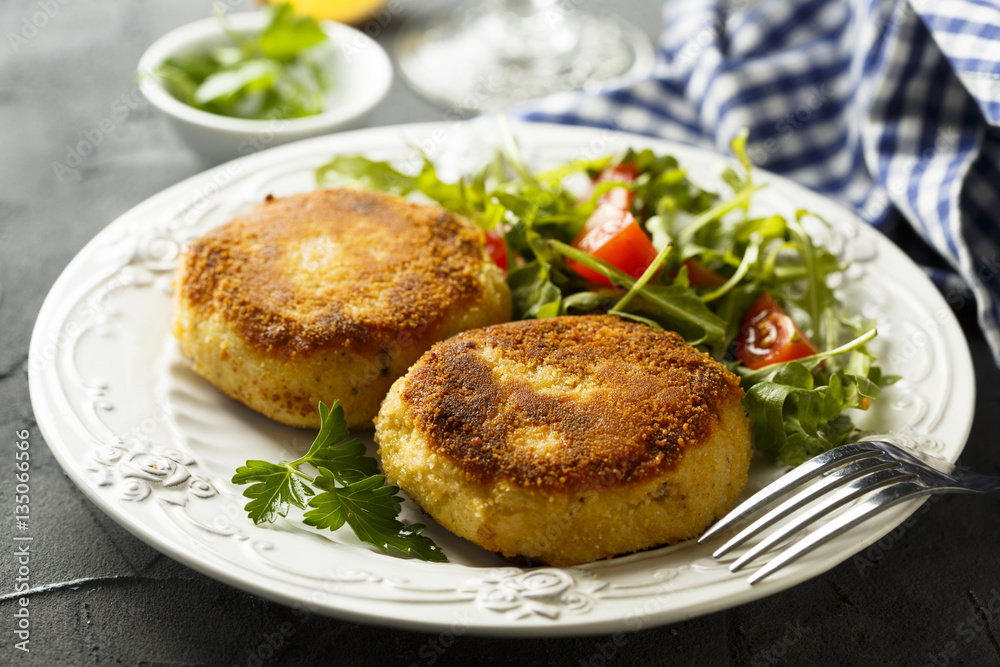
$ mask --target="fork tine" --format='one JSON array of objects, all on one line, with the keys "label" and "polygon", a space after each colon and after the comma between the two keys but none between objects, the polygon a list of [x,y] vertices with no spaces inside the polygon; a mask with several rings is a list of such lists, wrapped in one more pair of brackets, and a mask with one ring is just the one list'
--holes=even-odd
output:
[{"label": "fork tine", "polygon": [[905,482],[914,478],[914,474],[901,472],[897,467],[881,470],[855,480],[835,493],[831,494],[816,505],[770,535],[741,556],[729,566],[732,572],[738,571],[759,555],[771,549],[773,546],[818,518],[862,495],[888,485]]},{"label": "fork tine", "polygon": [[874,515],[900,502],[917,496],[930,494],[942,490],[928,487],[918,481],[906,481],[882,489],[860,504],[780,554],[748,578],[748,583],[753,584],[769,576],[779,569],[794,561],[854,526]]},{"label": "fork tine", "polygon": [[823,494],[829,493],[833,489],[864,475],[899,466],[897,462],[884,461],[877,457],[872,457],[859,460],[844,467],[828,473],[817,482],[807,487],[765,514],[749,525],[713,553],[713,557],[719,558],[779,520]]},{"label": "fork tine", "polygon": [[839,447],[812,458],[770,484],[749,498],[712,526],[698,539],[698,543],[703,543],[714,538],[722,532],[745,518],[784,493],[800,486],[809,480],[835,467],[861,459],[879,455],[881,450],[866,443],[861,442]]}]

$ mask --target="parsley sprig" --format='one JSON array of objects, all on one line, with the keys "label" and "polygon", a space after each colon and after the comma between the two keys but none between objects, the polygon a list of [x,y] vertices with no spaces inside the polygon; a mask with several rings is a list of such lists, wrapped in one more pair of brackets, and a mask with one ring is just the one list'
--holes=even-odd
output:
[{"label": "parsley sprig", "polygon": [[[276,463],[260,460],[249,460],[237,470],[232,480],[233,484],[251,484],[242,494],[250,500],[244,508],[255,524],[272,523],[287,515],[291,506],[304,509],[303,524],[322,529],[338,530],[346,523],[360,540],[376,547],[386,554],[440,562],[448,561],[443,550],[421,532],[426,528],[421,524],[404,524],[397,519],[403,499],[397,495],[398,487],[385,485],[386,476],[379,474],[375,459],[366,455],[365,446],[355,438],[350,438],[343,409],[337,400],[329,408],[321,402],[319,408],[321,426],[316,438],[305,455],[296,460]],[[303,470],[303,466],[309,466],[319,473],[314,476]]]}]

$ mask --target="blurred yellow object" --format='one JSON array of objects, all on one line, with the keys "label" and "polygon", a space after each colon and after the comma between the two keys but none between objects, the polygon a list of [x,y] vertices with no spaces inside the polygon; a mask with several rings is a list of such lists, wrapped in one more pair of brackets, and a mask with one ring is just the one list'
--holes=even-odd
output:
[{"label": "blurred yellow object", "polygon": [[[385,0],[287,0],[295,12],[312,17],[317,20],[330,20],[345,23],[353,23],[361,21],[369,16],[379,7],[384,4]],[[269,0],[275,5],[286,0]]]}]

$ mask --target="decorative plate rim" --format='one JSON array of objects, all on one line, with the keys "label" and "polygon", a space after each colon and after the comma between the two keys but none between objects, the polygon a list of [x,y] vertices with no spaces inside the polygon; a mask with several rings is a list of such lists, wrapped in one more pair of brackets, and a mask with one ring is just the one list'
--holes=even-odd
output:
[{"label": "decorative plate rim", "polygon": [[[228,508],[241,497],[227,480],[213,479],[174,433],[165,447],[139,435],[133,438],[107,425],[102,414],[115,411],[107,387],[77,368],[90,359],[76,347],[111,320],[130,317],[128,308],[114,313],[116,299],[132,290],[166,290],[169,285],[171,252],[209,216],[227,218],[234,203],[260,199],[273,187],[336,153],[387,150],[405,159],[404,138],[459,163],[486,146],[493,130],[480,121],[382,127],[312,139],[245,157],[182,181],[139,204],[106,227],[70,262],[49,293],[38,316],[29,351],[29,386],[37,423],[62,468],[95,504],[134,534],[162,552],[220,581],[307,612],[425,631],[453,630],[458,606],[462,631],[506,635],[559,635],[614,632],[677,621],[751,601],[782,590],[832,568],[889,533],[923,502],[914,500],[853,531],[783,573],[751,587],[742,575],[714,576],[725,568],[684,544],[573,568],[476,567],[456,563],[444,565],[392,559],[343,542],[315,547],[338,555],[348,566],[316,576],[293,569],[285,556],[272,557],[275,542],[313,550],[315,537],[294,531],[280,532],[259,527],[210,525],[198,512],[205,507]],[[975,378],[966,341],[950,309],[923,273],[896,246],[840,206],[789,181],[761,171],[772,192],[839,221],[839,230],[871,243],[877,254],[870,262],[874,285],[910,298],[932,316],[935,329],[923,331],[923,341],[939,355],[913,384],[918,390],[930,375],[943,373],[947,391],[940,405],[903,405],[925,429],[892,433],[956,461],[971,429]],[[517,123],[514,129],[527,153],[549,151],[573,158],[572,151],[640,145],[679,155],[682,164],[722,165],[725,158],[700,149],[646,137],[591,128]],[[70,314],[92,309],[92,326],[70,332]],[[87,284],[87,265],[100,262],[118,268]],[[69,393],[86,397],[86,410],[74,405]],[[862,242],[844,251],[864,254]],[[350,567],[359,558],[368,567]],[[854,257],[859,267],[870,260]]]}]

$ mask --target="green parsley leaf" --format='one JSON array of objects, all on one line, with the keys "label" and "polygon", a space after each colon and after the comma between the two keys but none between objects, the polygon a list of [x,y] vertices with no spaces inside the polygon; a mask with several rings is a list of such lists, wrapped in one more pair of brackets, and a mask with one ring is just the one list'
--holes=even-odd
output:
[{"label": "green parsley leaf", "polygon": [[446,562],[443,551],[428,538],[420,534],[424,528],[422,524],[405,525],[396,519],[401,507],[402,498],[395,495],[399,490],[396,486],[384,486],[385,476],[378,475],[340,486],[338,478],[328,470],[321,469],[314,485],[326,492],[311,498],[309,505],[314,508],[304,514],[305,524],[323,528],[337,529],[347,522],[359,539],[387,553],[395,551],[405,556],[416,556],[428,561]]},{"label": "green parsley leaf", "polygon": [[257,524],[276,521],[279,516],[286,516],[291,504],[304,509],[306,502],[306,497],[314,495],[314,491],[304,483],[294,468],[288,464],[276,464],[261,460],[248,460],[244,466],[238,468],[232,480],[233,484],[251,484],[242,494],[251,500],[245,507],[249,517]]},{"label": "green parsley leaf", "polygon": [[[278,463],[254,460],[239,468],[231,481],[235,484],[251,484],[243,493],[250,501],[245,508],[254,523],[273,522],[280,516],[286,516],[291,505],[304,509],[303,522],[307,525],[323,529],[336,530],[347,524],[361,540],[388,554],[440,562],[448,561],[443,551],[429,538],[421,534],[424,529],[422,524],[405,525],[397,519],[403,500],[397,487],[385,485],[385,476],[378,473],[376,460],[366,455],[364,446],[356,439],[351,439],[343,409],[336,400],[329,408],[321,402],[319,406],[321,427],[314,441],[305,455],[295,461]],[[314,478],[299,469],[307,463],[320,473]]]},{"label": "green parsley leaf", "polygon": [[336,400],[330,408],[321,403],[319,407],[322,427],[306,455],[296,461],[291,465],[309,464],[318,470],[325,469],[339,481],[343,482],[354,481],[360,478],[369,478],[378,474],[377,462],[374,458],[367,456],[365,446],[357,439],[346,440],[349,436],[343,407]]}]

